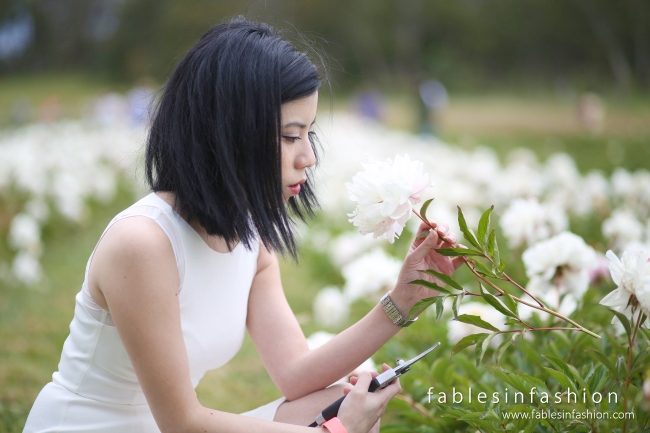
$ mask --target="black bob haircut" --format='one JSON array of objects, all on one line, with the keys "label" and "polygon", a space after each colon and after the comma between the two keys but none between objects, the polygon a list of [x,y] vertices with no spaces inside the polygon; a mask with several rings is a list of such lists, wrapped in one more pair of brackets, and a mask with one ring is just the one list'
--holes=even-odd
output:
[{"label": "black bob haircut", "polygon": [[[307,179],[298,196],[291,197],[285,206],[283,198],[281,175],[281,104],[309,96],[318,91],[321,83],[319,70],[304,53],[300,52],[269,25],[250,22],[240,16],[231,21],[211,27],[185,55],[175,68],[164,88],[154,114],[146,145],[145,173],[147,182],[153,191],[170,191],[175,193],[175,209],[190,221],[195,220],[211,235],[218,235],[226,241],[230,250],[240,240],[250,251],[258,233],[266,248],[297,257],[292,214],[303,220],[314,215],[314,209],[319,207],[314,191],[311,170],[307,170]],[[310,143],[316,155],[315,134],[309,134]]]}]

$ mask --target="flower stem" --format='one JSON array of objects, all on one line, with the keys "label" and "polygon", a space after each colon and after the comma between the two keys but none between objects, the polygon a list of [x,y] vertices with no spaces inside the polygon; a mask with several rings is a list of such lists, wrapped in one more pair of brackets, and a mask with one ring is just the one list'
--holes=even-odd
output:
[{"label": "flower stem", "polygon": [[[634,329],[632,335],[630,336],[627,357],[627,363],[626,361],[628,376],[626,377],[624,393],[623,411],[627,413],[627,391],[630,385],[631,377],[629,374],[631,367],[631,358],[635,342],[636,337],[641,321],[642,321],[643,313],[639,311],[638,319],[634,325]],[[625,433],[627,425],[626,424],[626,420],[624,420],[622,432]],[[634,314],[632,314],[632,319],[634,318]]]},{"label": "flower stem", "polygon": [[530,293],[522,286],[515,281],[510,278],[505,272],[502,273],[506,280],[508,281],[512,284],[519,288],[521,290],[538,303],[540,307],[545,308],[545,305],[537,298]]},{"label": "flower stem", "polygon": [[[538,305],[532,304],[517,297],[510,295],[514,300],[530,307],[547,313],[557,317],[577,327],[569,329],[576,329],[586,333],[596,338],[601,338],[599,335],[583,327],[577,323],[555,311],[549,309],[540,301],[523,288],[523,287],[510,278],[507,274],[503,273],[506,280],[522,290],[529,296],[536,301]],[[481,275],[470,265],[469,261],[466,257],[462,257],[465,264],[477,278],[484,282],[502,295],[504,295],[504,290],[500,288],[486,278]],[[416,215],[432,229],[436,229],[431,223],[427,221],[416,211],[412,209],[413,213]]]}]

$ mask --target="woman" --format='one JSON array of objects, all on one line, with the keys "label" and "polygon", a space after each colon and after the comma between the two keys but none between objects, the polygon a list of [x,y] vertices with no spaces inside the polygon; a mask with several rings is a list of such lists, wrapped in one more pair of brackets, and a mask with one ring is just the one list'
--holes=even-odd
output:
[{"label": "woman", "polygon": [[[366,392],[372,376],[366,372],[351,380],[355,387],[326,387],[347,374],[376,351],[400,329],[378,304],[368,315],[321,347],[311,351],[283,293],[276,252],[296,255],[289,210],[303,220],[316,204],[309,169],[316,164],[312,130],[315,120],[320,80],[315,65],[267,26],[240,19],[210,28],[182,59],[168,81],[151,126],[146,153],[146,175],[153,192],[116,216],[108,225],[88,261],[84,283],[76,299],[75,313],[57,372],[37,397],[26,424],[25,432],[196,432],[310,432],[307,426],[322,409],[345,392],[349,392],[329,430],[356,433],[378,430],[378,420],[390,398],[400,390],[398,381],[376,393]],[[247,328],[268,372],[284,397],[241,416],[202,407],[193,391],[203,374],[228,362],[239,349]],[[450,275],[459,264],[433,251],[445,244],[435,231],[412,244],[391,297],[399,312],[405,314],[419,300],[432,294],[427,288],[408,286],[408,282],[421,277],[418,269],[436,268]]]}]

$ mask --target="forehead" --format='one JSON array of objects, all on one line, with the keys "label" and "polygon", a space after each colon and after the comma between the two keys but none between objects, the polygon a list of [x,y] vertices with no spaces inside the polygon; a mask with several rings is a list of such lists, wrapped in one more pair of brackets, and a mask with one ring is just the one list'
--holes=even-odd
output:
[{"label": "forehead", "polygon": [[318,100],[318,92],[316,92],[309,96],[284,103],[281,107],[282,125],[285,126],[309,126],[314,120],[316,115]]}]

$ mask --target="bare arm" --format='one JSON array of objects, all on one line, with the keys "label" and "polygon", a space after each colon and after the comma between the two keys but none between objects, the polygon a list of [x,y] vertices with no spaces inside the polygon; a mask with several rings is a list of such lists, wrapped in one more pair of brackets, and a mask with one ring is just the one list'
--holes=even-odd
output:
[{"label": "bare arm", "polygon": [[[375,352],[402,328],[392,323],[380,305],[376,305],[365,317],[318,348],[310,351],[303,333],[288,304],[282,288],[277,258],[261,245],[257,274],[252,285],[248,311],[248,329],[265,366],[275,384],[289,401],[295,399],[327,386],[349,373]],[[437,294],[427,288],[409,286],[407,282],[424,277],[417,270],[435,268],[450,275],[462,262],[439,256],[434,249],[449,246],[438,239],[438,233],[434,231],[427,239],[414,240],[407,255],[395,288],[390,294],[402,315],[406,315],[414,304],[420,299]],[[426,230],[425,225],[420,225],[420,230]]]}]

